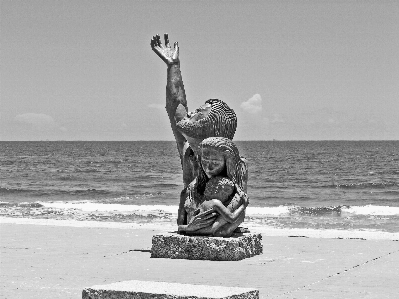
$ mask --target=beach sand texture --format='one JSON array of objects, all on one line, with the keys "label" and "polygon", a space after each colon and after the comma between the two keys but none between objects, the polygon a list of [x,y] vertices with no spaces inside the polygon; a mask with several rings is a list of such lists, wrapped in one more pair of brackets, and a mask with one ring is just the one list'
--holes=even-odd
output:
[{"label": "beach sand texture", "polygon": [[290,231],[283,236],[270,236],[263,233],[263,254],[239,261],[220,262],[212,261],[157,259],[150,259],[151,238],[154,234],[165,232],[165,228],[138,226],[131,228],[125,225],[106,227],[105,223],[99,226],[77,227],[72,224],[50,225],[44,221],[37,221],[32,223],[47,225],[20,224],[24,221],[8,220],[4,218],[0,220],[1,252],[1,298],[81,298],[83,289],[92,286],[130,280],[159,281],[200,285],[217,285],[231,287],[254,288],[260,290],[260,298],[398,298],[399,290],[399,242],[391,240],[336,239],[322,238],[289,237]]}]

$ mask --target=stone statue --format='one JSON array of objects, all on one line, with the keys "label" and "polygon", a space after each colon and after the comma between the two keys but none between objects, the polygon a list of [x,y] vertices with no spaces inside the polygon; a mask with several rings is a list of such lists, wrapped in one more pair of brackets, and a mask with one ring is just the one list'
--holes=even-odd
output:
[{"label": "stone statue", "polygon": [[[221,137],[211,137],[204,140],[200,143],[200,166],[198,175],[188,186],[184,195],[184,208],[187,214],[187,219],[188,225],[179,225],[179,231],[183,231],[188,234],[222,236],[230,236],[238,226],[243,222],[245,215],[245,210],[248,204],[248,198],[243,189],[246,189],[247,168],[245,162],[239,155],[238,149],[233,142],[229,139]],[[208,226],[202,227],[197,225],[208,222]]]},{"label": "stone statue", "polygon": [[[186,97],[180,69],[179,50],[177,41],[171,48],[167,34],[164,35],[165,45],[160,41],[160,35],[153,36],[151,43],[151,49],[167,64],[166,109],[177,145],[183,172],[184,189],[181,193],[177,221],[180,231],[190,234],[224,236],[230,236],[238,226],[244,220],[246,207],[249,202],[246,193],[247,181],[247,168],[245,160],[240,157],[237,149],[232,141],[237,127],[237,119],[233,110],[223,101],[216,99],[207,100],[204,104],[192,112],[188,113]],[[227,200],[222,201],[215,198],[207,198],[204,192],[208,183],[212,186],[212,179],[217,176],[221,176],[231,181],[235,185]],[[218,137],[213,139],[208,137]]]}]

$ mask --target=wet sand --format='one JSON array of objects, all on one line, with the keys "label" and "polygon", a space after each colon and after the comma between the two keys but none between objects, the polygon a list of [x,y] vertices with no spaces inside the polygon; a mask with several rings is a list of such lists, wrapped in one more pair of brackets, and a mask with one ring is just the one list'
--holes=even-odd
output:
[{"label": "wet sand", "polygon": [[367,232],[291,230],[281,230],[249,228],[253,231],[262,231],[264,251],[262,255],[239,261],[228,262],[150,259],[151,239],[153,234],[173,230],[173,226],[162,226],[154,224],[140,225],[116,223],[18,219],[0,218],[1,268],[0,298],[80,298],[83,288],[96,285],[128,280],[160,281],[206,285],[213,285],[251,287],[259,289],[261,298],[396,298],[399,291],[399,240],[399,233],[391,234]]}]

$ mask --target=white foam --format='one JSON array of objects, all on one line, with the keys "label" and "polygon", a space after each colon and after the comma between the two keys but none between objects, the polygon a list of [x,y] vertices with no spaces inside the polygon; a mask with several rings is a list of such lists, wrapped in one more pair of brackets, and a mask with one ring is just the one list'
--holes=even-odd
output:
[{"label": "white foam", "polygon": [[[116,212],[125,213],[129,212],[142,213],[152,213],[150,212],[177,214],[178,206],[172,205],[131,205],[117,204],[99,203],[88,201],[82,201],[64,202],[58,201],[60,202],[37,202],[46,208],[65,209],[77,209],[86,212]],[[399,207],[380,206],[372,205],[368,205],[364,206],[359,206],[343,207],[341,212],[344,212],[359,215],[387,215],[385,216],[399,215]],[[246,210],[246,216],[271,216],[288,215],[295,206],[260,207],[255,207],[249,206]]]},{"label": "white foam", "polygon": [[114,204],[110,204],[96,203],[88,201],[77,201],[75,202],[38,202],[46,208],[65,209],[76,209],[87,212],[96,212],[94,211],[103,212],[149,212],[153,211],[177,214],[178,206],[156,205],[132,205]]},{"label": "white foam", "polygon": [[286,206],[279,206],[275,207],[247,207],[246,211],[246,215],[248,216],[265,215],[269,215],[276,216],[280,215],[289,214],[292,207]]},{"label": "white foam", "polygon": [[[161,212],[175,214],[177,214],[178,206],[158,205],[134,205],[112,204],[97,203],[89,201],[61,202],[39,202],[42,206],[46,208],[65,209],[76,209],[87,212],[139,212],[137,213]],[[279,206],[277,207],[248,207],[246,211],[246,216],[257,216],[268,215],[275,216],[285,214],[289,214],[290,207],[286,206]]]},{"label": "white foam", "polygon": [[353,206],[346,208],[342,208],[342,212],[353,213],[351,214],[362,215],[384,215],[386,216],[399,215],[399,207],[379,206],[371,205],[368,205],[364,206]]}]

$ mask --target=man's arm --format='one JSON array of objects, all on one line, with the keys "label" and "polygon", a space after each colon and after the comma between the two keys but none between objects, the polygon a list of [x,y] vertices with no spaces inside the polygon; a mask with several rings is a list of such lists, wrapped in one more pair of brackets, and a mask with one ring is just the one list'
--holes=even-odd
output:
[{"label": "man's arm", "polygon": [[178,42],[174,43],[174,48],[171,47],[168,38],[168,34],[164,34],[165,42],[165,46],[161,43],[159,35],[153,36],[151,43],[151,48],[167,65],[167,75],[166,98],[166,110],[168,114],[171,126],[177,145],[178,150],[182,165],[183,167],[183,157],[184,155],[183,148],[186,141],[183,135],[176,129],[176,123],[186,115],[187,115],[187,105],[186,96],[180,69],[179,51]]},{"label": "man's arm", "polygon": [[210,228],[213,222],[214,224],[215,220],[216,216],[217,218],[217,213],[203,213],[196,216],[191,220],[189,224],[185,225],[178,225],[178,231],[180,232],[191,233],[195,232],[195,234],[205,234],[203,233],[204,229],[206,231],[205,235],[209,235],[210,233],[207,228]]},{"label": "man's arm", "polygon": [[[196,167],[194,158],[184,136],[177,130],[176,124],[187,115],[187,104],[184,86],[180,70],[179,50],[178,43],[175,43],[173,49],[170,45],[168,35],[167,33],[164,35],[165,45],[162,45],[159,35],[153,36],[151,43],[152,50],[166,63],[167,67],[166,103],[166,109],[170,122],[171,126],[176,142],[181,162],[183,173],[183,180],[185,188],[193,180]],[[186,220],[187,216],[184,208],[185,196],[184,197],[185,189],[184,189],[181,196],[179,206],[177,222],[179,225],[186,224]]]}]

